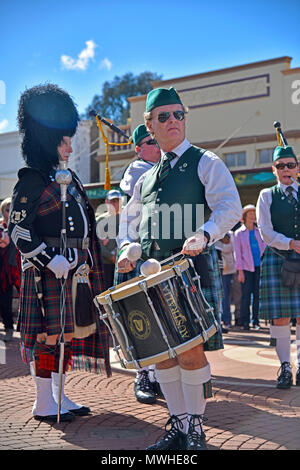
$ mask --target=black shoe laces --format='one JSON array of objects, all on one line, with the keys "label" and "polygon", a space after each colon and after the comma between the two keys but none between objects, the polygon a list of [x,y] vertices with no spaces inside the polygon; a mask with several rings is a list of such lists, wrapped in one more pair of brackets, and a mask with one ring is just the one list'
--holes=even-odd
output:
[{"label": "black shoe laces", "polygon": [[[182,415],[173,415],[170,417],[165,425],[165,430],[167,434],[165,435],[163,439],[167,441],[170,439],[172,439],[177,436],[178,432],[183,430],[183,424],[179,416],[183,416],[181,417],[187,416],[184,414]],[[169,427],[170,429],[167,428]]]},{"label": "black shoe laces", "polygon": [[[208,419],[203,416],[205,415],[190,415],[189,425],[188,432],[188,437],[193,443],[194,444],[201,444],[201,439],[206,436],[205,435],[202,427],[202,423],[206,422],[207,420]],[[196,429],[196,425],[197,427],[198,425],[201,430],[201,435]]]},{"label": "black shoe laces", "polygon": [[291,372],[291,366],[289,362],[283,362],[280,367],[277,373],[278,379],[280,381],[288,380],[290,378]]},{"label": "black shoe laces", "polygon": [[148,375],[148,371],[141,371],[139,374],[138,382],[139,382],[141,392],[142,391],[147,391],[152,390],[152,385],[149,379]]}]

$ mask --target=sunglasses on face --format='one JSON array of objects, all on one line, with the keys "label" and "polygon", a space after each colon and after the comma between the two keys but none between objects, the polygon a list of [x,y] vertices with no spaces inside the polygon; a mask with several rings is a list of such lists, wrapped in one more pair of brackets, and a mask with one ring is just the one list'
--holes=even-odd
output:
[{"label": "sunglasses on face", "polygon": [[289,169],[295,169],[298,165],[298,163],[296,162],[291,162],[287,163],[280,163],[274,166],[277,168],[275,169],[282,170],[286,167]]},{"label": "sunglasses on face", "polygon": [[156,145],[156,141],[154,139],[150,139],[146,141],[138,145],[140,145],[140,146],[144,144],[149,145],[149,146],[152,145]]},{"label": "sunglasses on face", "polygon": [[172,112],[163,112],[159,114],[158,114],[157,118],[159,122],[163,123],[167,121],[170,117],[171,114],[173,114],[174,118],[179,121],[182,121],[184,118],[184,111],[180,110]]}]

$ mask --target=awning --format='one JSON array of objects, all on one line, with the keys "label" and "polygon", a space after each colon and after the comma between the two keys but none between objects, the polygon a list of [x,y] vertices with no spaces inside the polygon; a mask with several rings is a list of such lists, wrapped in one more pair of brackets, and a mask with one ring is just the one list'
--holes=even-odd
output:
[{"label": "awning", "polygon": [[[108,190],[103,189],[105,188],[97,187],[99,188],[94,188],[86,189],[86,193],[89,199],[105,199]],[[116,190],[120,191],[122,195],[124,194],[120,188],[118,187],[120,186],[112,186],[110,190]]]},{"label": "awning", "polygon": [[239,173],[233,174],[233,177],[235,182],[238,187],[241,186],[255,185],[262,184],[274,184],[276,183],[276,179],[273,173],[271,172],[259,172],[255,173]]}]

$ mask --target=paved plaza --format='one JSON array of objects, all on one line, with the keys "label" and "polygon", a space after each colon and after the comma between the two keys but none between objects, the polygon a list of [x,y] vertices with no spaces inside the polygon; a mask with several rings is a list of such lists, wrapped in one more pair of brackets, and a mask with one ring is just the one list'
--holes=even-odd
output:
[{"label": "paved plaza", "polygon": [[[68,374],[65,390],[68,396],[78,402],[89,406],[93,412],[88,416],[78,417],[71,423],[49,424],[34,420],[31,414],[31,410],[35,395],[34,385],[27,366],[22,363],[20,358],[18,333],[14,333],[14,340],[3,351],[3,342],[0,352],[0,450],[7,450],[83,450],[87,449],[102,450],[143,450],[162,436],[165,423],[168,417],[165,401],[159,398],[154,405],[139,404],[135,399],[133,389],[134,371],[122,369],[111,350],[113,373],[110,378],[89,373],[72,371]],[[300,450],[300,387],[293,386],[290,390],[278,390],[275,386],[279,364],[274,348],[269,346],[268,327],[263,325],[259,331],[252,330],[248,332],[235,328],[224,334],[225,349],[208,353],[213,379],[213,398],[208,400],[206,411],[207,421],[204,426],[209,450]],[[292,343],[292,357],[295,361],[296,345]],[[4,332],[0,328],[0,338]],[[296,370],[293,364],[294,376]]]}]

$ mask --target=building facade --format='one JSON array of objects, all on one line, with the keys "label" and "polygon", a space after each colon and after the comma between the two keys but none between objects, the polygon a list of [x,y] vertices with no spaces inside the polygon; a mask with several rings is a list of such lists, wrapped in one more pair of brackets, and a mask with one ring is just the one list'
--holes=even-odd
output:
[{"label": "building facade", "polygon": [[[174,86],[180,95],[183,102],[189,109],[187,117],[187,137],[193,144],[213,151],[222,158],[232,173],[240,193],[242,204],[255,203],[260,190],[275,183],[271,168],[273,148],[277,145],[275,130],[273,126],[274,121],[279,121],[288,143],[294,148],[296,155],[300,156],[300,68],[291,68],[291,56],[277,58],[199,74],[153,82],[153,88]],[[133,146],[123,149],[110,147],[109,165],[113,180],[118,180],[129,162],[135,158]],[[131,111],[128,126],[122,126],[127,133],[143,122],[143,114],[145,110],[146,95],[129,98]],[[100,139],[96,154],[99,165],[100,182],[104,182],[105,158],[105,147]]]}]

